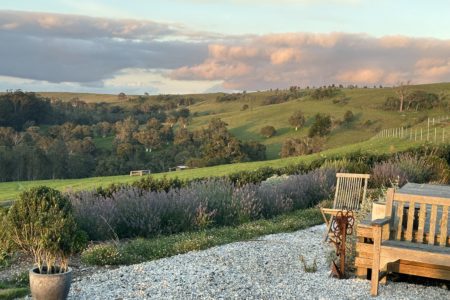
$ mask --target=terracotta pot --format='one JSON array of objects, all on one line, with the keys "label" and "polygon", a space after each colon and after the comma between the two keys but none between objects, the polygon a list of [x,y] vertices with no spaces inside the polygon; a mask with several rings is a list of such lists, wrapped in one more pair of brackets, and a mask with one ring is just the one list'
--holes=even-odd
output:
[{"label": "terracotta pot", "polygon": [[29,271],[30,287],[32,298],[36,300],[63,300],[67,299],[70,288],[72,277],[72,269],[69,267],[67,272],[59,274],[40,274],[38,268],[34,268]]}]

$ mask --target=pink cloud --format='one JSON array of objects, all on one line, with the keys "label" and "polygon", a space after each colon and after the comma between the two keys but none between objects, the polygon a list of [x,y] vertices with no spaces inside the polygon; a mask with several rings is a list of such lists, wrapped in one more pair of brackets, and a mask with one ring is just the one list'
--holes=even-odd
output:
[{"label": "pink cloud", "polygon": [[227,79],[247,75],[252,69],[251,67],[243,63],[222,64],[217,62],[213,60],[209,60],[201,64],[191,67],[183,67],[176,70],[171,73],[171,78],[176,79],[188,79],[210,80]]},{"label": "pink cloud", "polygon": [[369,68],[362,68],[364,69],[349,70],[342,73],[336,76],[337,79],[343,82],[348,83],[366,83],[375,84],[380,82],[384,73],[384,71],[380,69],[376,68],[371,69]]},{"label": "pink cloud", "polygon": [[299,62],[301,58],[300,51],[292,48],[281,48],[283,49],[278,49],[272,52],[270,56],[270,57],[272,64],[277,65],[284,64],[293,61]]},{"label": "pink cloud", "polygon": [[450,51],[450,41],[427,38],[414,38],[402,36],[390,36],[378,38],[363,34],[331,33],[327,34],[311,33],[286,33],[247,37],[241,42],[235,38],[209,45],[209,54],[203,63],[193,66],[187,66],[174,70],[171,75],[172,78],[187,80],[191,79],[202,80],[223,80],[223,86],[228,88],[252,90],[276,87],[287,87],[291,85],[321,85],[335,83],[368,85],[377,84],[392,85],[400,81],[411,80],[416,83],[435,81],[450,81],[449,55]]}]

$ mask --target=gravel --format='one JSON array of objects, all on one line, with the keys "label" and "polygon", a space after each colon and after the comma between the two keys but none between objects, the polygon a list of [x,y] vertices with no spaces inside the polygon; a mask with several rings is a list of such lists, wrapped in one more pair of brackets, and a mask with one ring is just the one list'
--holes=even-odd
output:
[{"label": "gravel", "polygon": [[[77,279],[72,285],[69,299],[335,299],[370,299],[370,282],[366,280],[354,279],[340,280],[329,277],[330,269],[326,258],[331,249],[322,239],[325,227],[321,225],[291,233],[287,233],[264,236],[256,240],[235,243],[149,262],[99,272]],[[450,292],[445,288],[398,282],[388,282],[387,286],[380,286],[379,299],[450,299]],[[316,273],[307,273],[303,269],[299,256],[302,255],[309,265],[316,259],[318,267]]]}]

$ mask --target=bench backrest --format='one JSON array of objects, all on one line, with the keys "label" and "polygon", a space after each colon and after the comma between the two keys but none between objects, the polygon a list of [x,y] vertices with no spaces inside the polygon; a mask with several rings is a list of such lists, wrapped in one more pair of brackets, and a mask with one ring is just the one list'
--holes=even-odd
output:
[{"label": "bench backrest", "polygon": [[334,199],[333,208],[337,209],[341,209],[345,208],[349,210],[359,210],[361,202],[366,199],[367,186],[370,175],[368,174],[336,173],[337,181],[335,195]]},{"label": "bench backrest", "polygon": [[422,244],[436,245],[437,244],[443,247],[447,247],[450,245],[449,230],[449,214],[450,198],[442,198],[430,196],[403,194],[391,188],[387,193],[386,216],[391,216],[390,231],[390,239],[393,240],[405,241]]}]

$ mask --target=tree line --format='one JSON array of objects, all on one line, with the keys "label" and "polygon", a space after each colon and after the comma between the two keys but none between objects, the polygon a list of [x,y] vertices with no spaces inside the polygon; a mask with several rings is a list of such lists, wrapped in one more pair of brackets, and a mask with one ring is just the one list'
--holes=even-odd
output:
[{"label": "tree line", "polygon": [[[256,142],[242,142],[227,131],[227,124],[219,119],[212,119],[206,127],[191,132],[187,128],[190,118],[190,110],[185,106],[196,102],[191,98],[162,96],[158,104],[151,104],[141,99],[133,100],[131,106],[126,108],[103,104],[99,105],[86,103],[76,99],[68,102],[56,101],[41,97],[37,94],[15,91],[0,95],[0,181],[72,178],[126,174],[133,169],[150,169],[154,172],[165,171],[176,165],[186,164],[194,167],[265,159],[265,146]],[[10,117],[5,111],[14,113],[14,118]]]}]

